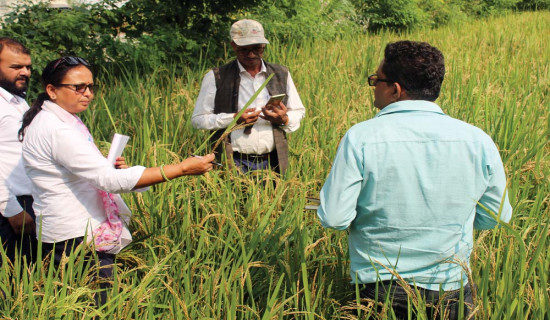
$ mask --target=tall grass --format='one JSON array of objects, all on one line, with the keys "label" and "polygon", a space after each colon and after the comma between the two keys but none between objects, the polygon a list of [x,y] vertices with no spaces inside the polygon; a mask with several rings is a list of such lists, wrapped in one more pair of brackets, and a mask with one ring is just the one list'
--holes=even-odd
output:
[{"label": "tall grass", "polygon": [[[386,42],[402,39],[423,40],[436,46],[445,54],[447,73],[439,103],[448,114],[480,127],[491,135],[500,149],[509,179],[509,191],[514,213],[512,221],[498,230],[477,232],[471,262],[472,276],[477,286],[476,316],[482,319],[547,319],[549,311],[549,276],[550,254],[548,248],[550,205],[550,46],[547,36],[550,32],[549,12],[523,14],[405,34],[383,33],[329,42],[311,42],[281,47],[276,44],[269,45],[268,60],[289,66],[307,111],[300,130],[290,135],[290,167],[285,177],[279,178],[267,172],[241,176],[229,171],[214,171],[203,177],[187,177],[154,187],[148,192],[125,196],[134,213],[132,225],[135,241],[117,257],[116,276],[108,305],[100,309],[94,308],[93,299],[97,284],[90,280],[91,272],[79,252],[68,258],[65,270],[55,270],[46,260],[21,273],[19,266],[3,267],[0,273],[0,286],[6,297],[0,301],[1,314],[7,319],[81,319],[96,315],[114,319],[310,319],[353,318],[355,292],[350,286],[346,233],[322,229],[313,211],[303,211],[307,196],[316,196],[327,174],[340,139],[349,127],[374,115],[372,92],[365,78],[377,69]],[[99,146],[105,150],[115,130],[132,136],[125,154],[129,163],[152,166],[174,162],[193,152],[209,134],[191,129],[190,118],[205,68],[199,66],[179,78],[172,67],[159,67],[155,73],[142,77],[130,71],[118,79],[102,79],[104,87],[94,106],[83,115]],[[367,309],[362,314],[366,317],[373,312]],[[113,115],[114,123],[110,120],[107,110]]]}]

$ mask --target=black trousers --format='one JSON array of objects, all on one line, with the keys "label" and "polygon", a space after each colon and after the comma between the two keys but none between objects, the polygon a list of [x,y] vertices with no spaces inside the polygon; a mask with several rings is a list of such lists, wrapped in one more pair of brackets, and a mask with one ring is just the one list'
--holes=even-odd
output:
[{"label": "black trousers", "polygon": [[[460,305],[460,290],[446,291],[442,294],[438,291],[425,289],[418,287],[421,296],[426,304],[426,313],[429,319],[460,319],[459,314],[461,307],[463,311],[463,317],[466,319],[474,308],[472,293],[470,284],[469,283],[463,287],[464,305]],[[392,301],[392,307],[397,319],[408,319],[409,303],[412,307],[412,302],[405,290],[394,281],[382,281],[378,283],[378,292],[376,289],[376,283],[365,284],[359,285],[361,298],[365,298],[384,303],[385,299],[389,293],[389,301]],[[417,318],[415,312],[411,312],[413,320]]]},{"label": "black trousers", "polygon": [[[25,257],[28,263],[35,262],[36,260],[36,256],[37,240],[33,230],[32,234],[27,234],[19,235],[15,233],[8,220],[8,219],[0,215],[0,238],[8,259],[13,262],[16,260],[16,252],[19,252],[19,257]],[[31,215],[33,219],[36,219],[32,207],[33,199],[30,195],[17,196],[17,200],[24,210]],[[0,260],[1,262],[1,255]]]},{"label": "black trousers", "polygon": [[[115,256],[116,255],[103,252],[91,252],[87,252],[85,256],[86,261],[90,266],[91,268],[97,266],[99,270],[92,278],[92,280],[97,279],[100,281],[100,293],[95,296],[96,305],[99,307],[106,303],[107,299],[107,294],[106,290],[112,287],[111,282],[113,278],[113,267]],[[69,256],[74,250],[74,249],[84,241],[83,237],[80,237],[56,243],[42,243],[43,256],[44,258],[51,253],[51,260],[55,265],[57,269],[61,262],[63,255]]]}]

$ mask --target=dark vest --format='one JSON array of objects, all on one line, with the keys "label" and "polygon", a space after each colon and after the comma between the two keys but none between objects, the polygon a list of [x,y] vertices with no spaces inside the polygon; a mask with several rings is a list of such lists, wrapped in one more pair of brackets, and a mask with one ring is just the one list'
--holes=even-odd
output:
[{"label": "dark vest", "polygon": [[[237,59],[225,65],[213,69],[216,86],[216,93],[214,107],[214,114],[225,113],[238,113],[238,103],[240,80],[239,69]],[[280,65],[268,63],[264,61],[267,73],[266,78],[271,74],[275,74],[266,87],[270,95],[286,93],[288,74],[288,68]],[[278,125],[273,125],[273,131],[275,146],[279,164],[280,172],[284,173],[288,166],[288,144],[285,133]],[[228,136],[216,151],[220,154],[225,151],[227,159],[232,159],[233,152],[230,141]],[[225,129],[216,131],[212,138],[213,143],[219,139]],[[286,105],[288,99],[288,95],[282,102]]]}]

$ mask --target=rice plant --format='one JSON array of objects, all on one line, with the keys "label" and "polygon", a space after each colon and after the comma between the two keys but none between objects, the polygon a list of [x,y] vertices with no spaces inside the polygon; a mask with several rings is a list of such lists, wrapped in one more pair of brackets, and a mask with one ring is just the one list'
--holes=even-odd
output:
[{"label": "rice plant", "polygon": [[[397,34],[388,32],[332,41],[314,41],[282,47],[275,42],[268,47],[266,60],[288,65],[308,113],[299,130],[289,135],[290,167],[284,178],[265,171],[242,176],[224,168],[202,177],[187,177],[153,187],[145,193],[123,195],[133,211],[132,224],[134,242],[117,257],[116,273],[108,304],[98,309],[92,299],[98,288],[80,250],[67,258],[64,268],[54,269],[47,259],[23,269],[19,260],[0,269],[0,288],[5,296],[0,302],[1,316],[6,319],[83,319],[96,316],[114,319],[355,319],[359,308],[363,318],[393,319],[391,312],[377,316],[372,306],[358,307],[350,280],[346,233],[321,228],[314,211],[305,211],[306,197],[316,197],[330,168],[339,140],[350,126],[370,118],[375,114],[372,91],[367,84],[367,75],[377,70],[385,43],[401,39],[423,40],[437,46],[445,55],[447,73],[438,102],[446,113],[480,127],[493,137],[500,150],[509,179],[509,196],[515,212],[512,221],[497,230],[477,232],[471,261],[472,277],[477,286],[476,315],[479,319],[547,319],[550,309],[548,236],[550,232],[550,43],[550,12],[511,14],[511,15],[436,29]],[[192,129],[190,119],[204,70],[200,65],[178,76],[176,66],[160,66],[154,73],[144,76],[130,70],[121,77],[97,79],[104,87],[83,117],[101,149],[106,151],[115,131],[132,137],[124,154],[131,165],[157,166],[177,161],[196,151],[210,134]]]}]

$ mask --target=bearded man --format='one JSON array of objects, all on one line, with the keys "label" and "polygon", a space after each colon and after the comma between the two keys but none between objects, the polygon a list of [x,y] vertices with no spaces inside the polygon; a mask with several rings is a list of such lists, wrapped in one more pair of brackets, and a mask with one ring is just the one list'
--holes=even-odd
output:
[{"label": "bearded man", "polygon": [[31,184],[24,170],[22,159],[22,144],[19,140],[18,135],[23,115],[29,108],[25,98],[31,73],[31,59],[29,50],[22,43],[7,37],[0,37],[0,173],[0,238],[8,259],[14,262],[17,250],[19,257],[26,257],[28,262],[35,260],[35,234],[34,213],[32,209]]}]

